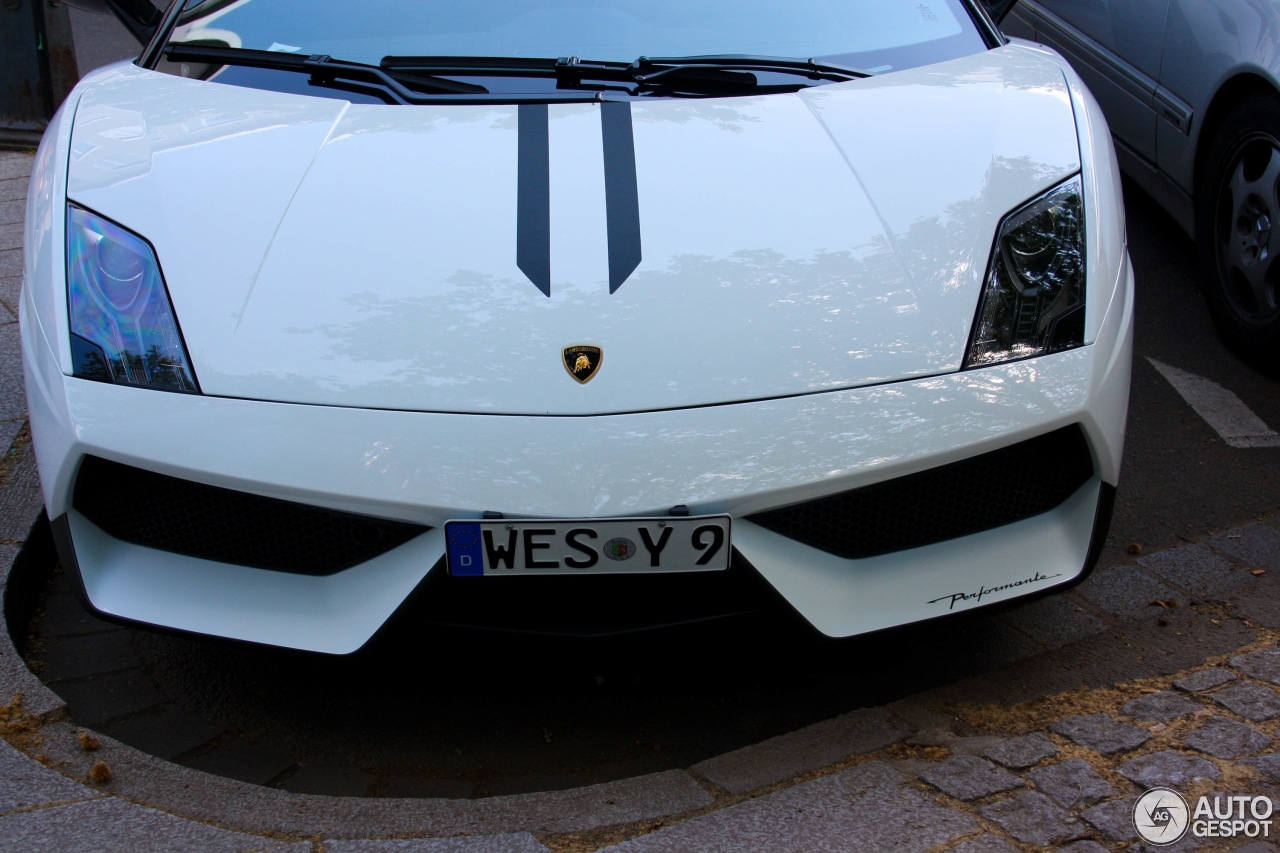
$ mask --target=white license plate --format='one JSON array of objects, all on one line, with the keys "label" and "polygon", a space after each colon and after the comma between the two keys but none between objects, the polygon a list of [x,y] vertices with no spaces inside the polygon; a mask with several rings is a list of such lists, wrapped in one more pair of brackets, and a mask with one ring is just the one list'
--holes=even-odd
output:
[{"label": "white license plate", "polygon": [[456,576],[484,576],[526,574],[578,574],[715,571],[728,569],[730,558],[730,518],[726,516],[572,520],[515,520],[449,521],[445,524],[449,574]]}]

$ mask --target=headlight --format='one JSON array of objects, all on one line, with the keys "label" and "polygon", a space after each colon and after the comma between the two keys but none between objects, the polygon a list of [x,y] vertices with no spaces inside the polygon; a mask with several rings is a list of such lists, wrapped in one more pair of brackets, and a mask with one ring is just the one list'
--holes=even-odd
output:
[{"label": "headlight", "polygon": [[143,238],[80,207],[67,205],[67,286],[74,377],[178,392],[199,393],[154,251]]},{"label": "headlight", "polygon": [[964,367],[972,368],[1074,348],[1083,345],[1085,302],[1085,261],[1081,179],[1078,175],[1005,217],[999,228]]}]

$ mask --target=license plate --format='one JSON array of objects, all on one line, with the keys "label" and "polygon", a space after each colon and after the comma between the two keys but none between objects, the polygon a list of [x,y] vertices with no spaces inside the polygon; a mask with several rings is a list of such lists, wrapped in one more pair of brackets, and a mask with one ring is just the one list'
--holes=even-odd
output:
[{"label": "license plate", "polygon": [[449,521],[445,524],[449,574],[456,576],[481,576],[533,574],[667,573],[727,570],[730,559],[730,518],[726,516],[573,520],[517,520]]}]

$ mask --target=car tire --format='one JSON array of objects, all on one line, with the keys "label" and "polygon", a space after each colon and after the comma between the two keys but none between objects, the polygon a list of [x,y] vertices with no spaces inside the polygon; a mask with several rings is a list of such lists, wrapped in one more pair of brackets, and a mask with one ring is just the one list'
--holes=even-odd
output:
[{"label": "car tire", "polygon": [[1272,373],[1280,372],[1280,97],[1257,93],[1241,101],[1226,118],[1211,141],[1197,206],[1197,225],[1206,299],[1213,319],[1226,342],[1241,355]]}]

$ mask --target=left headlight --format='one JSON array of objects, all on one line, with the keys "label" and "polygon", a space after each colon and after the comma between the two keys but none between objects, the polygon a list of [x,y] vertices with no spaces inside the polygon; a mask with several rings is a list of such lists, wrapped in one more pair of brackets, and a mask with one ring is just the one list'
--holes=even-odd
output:
[{"label": "left headlight", "polygon": [[85,209],[69,204],[67,210],[67,289],[74,376],[99,381],[187,393],[200,393],[170,302],[154,250],[143,238]]},{"label": "left headlight", "polygon": [[1036,356],[1083,346],[1085,323],[1085,250],[1081,178],[1077,175],[1004,217],[998,232],[964,365],[965,369]]}]

